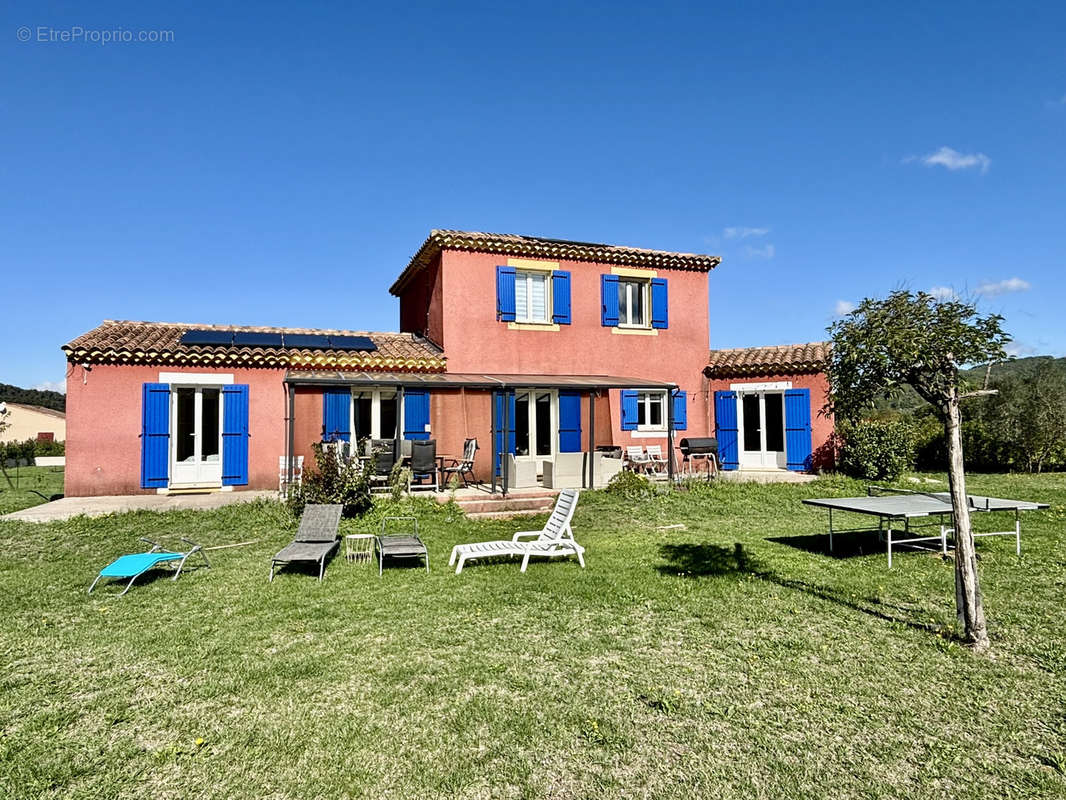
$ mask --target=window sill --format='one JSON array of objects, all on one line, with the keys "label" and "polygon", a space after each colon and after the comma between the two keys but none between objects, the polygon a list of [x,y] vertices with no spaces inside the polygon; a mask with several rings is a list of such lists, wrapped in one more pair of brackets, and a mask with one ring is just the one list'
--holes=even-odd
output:
[{"label": "window sill", "polygon": [[617,326],[612,328],[612,334],[630,335],[657,336],[659,332],[659,329],[634,327],[625,327]]},{"label": "window sill", "polygon": [[560,325],[555,323],[532,323],[508,322],[508,330],[536,331],[560,331]]},{"label": "window sill", "polygon": [[631,437],[637,439],[667,439],[668,432],[664,429],[659,430],[638,430],[630,432]]}]

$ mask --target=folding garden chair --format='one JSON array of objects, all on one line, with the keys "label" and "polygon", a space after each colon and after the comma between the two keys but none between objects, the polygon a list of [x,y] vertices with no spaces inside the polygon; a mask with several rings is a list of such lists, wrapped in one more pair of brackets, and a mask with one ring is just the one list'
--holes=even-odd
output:
[{"label": "folding garden chair", "polygon": [[141,536],[140,540],[152,546],[148,552],[123,555],[103,568],[88,589],[88,593],[91,593],[101,578],[130,579],[126,586],[118,596],[124,595],[138,577],[161,564],[172,565],[177,562],[172,580],[176,580],[181,573],[188,558],[197,552],[203,559],[206,567],[211,566],[201,546],[183,536],[180,540],[192,546],[188,552],[179,552],[164,550],[162,545]]}]

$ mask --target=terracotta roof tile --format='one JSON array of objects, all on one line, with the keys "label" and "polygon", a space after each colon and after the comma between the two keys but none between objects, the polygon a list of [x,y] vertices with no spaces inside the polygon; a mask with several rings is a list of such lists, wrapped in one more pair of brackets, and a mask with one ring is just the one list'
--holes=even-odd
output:
[{"label": "terracotta roof tile", "polygon": [[398,295],[414,275],[429,264],[444,250],[460,250],[514,256],[601,263],[636,267],[689,270],[708,272],[722,262],[719,256],[656,250],[517,235],[434,229],[389,290],[392,294]]},{"label": "terracotta roof tile", "polygon": [[[426,340],[409,333],[393,333],[252,326],[235,326],[105,320],[100,326],[76,338],[62,347],[70,362],[84,363],[137,364],[160,364],[182,366],[223,366],[282,367],[406,371],[444,371],[445,357],[442,351]],[[271,333],[345,335],[368,336],[377,347],[376,351],[350,351],[241,346],[236,345],[210,346],[182,345],[180,341],[183,332],[194,329]]]},{"label": "terracotta roof tile", "polygon": [[768,374],[779,372],[817,372],[823,368],[829,353],[829,343],[824,342],[772,346],[714,350],[710,351],[708,364],[704,371],[709,376]]}]

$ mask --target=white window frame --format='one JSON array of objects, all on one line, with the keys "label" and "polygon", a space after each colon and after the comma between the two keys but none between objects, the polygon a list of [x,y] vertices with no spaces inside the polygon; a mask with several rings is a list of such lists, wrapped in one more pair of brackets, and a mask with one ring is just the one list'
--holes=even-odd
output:
[{"label": "white window frame", "polygon": [[[625,276],[619,278],[619,286],[626,286],[626,304],[619,301],[618,318],[618,326],[622,328],[651,329],[650,312],[650,280]],[[639,301],[642,307],[644,323],[632,323],[633,295],[634,290],[639,291],[640,295]]]},{"label": "white window frame", "polygon": [[[553,319],[552,304],[552,273],[540,270],[525,270],[515,269],[516,292],[515,321],[524,324],[551,324]],[[545,297],[545,319],[535,319],[532,315],[533,305],[532,290],[534,278],[543,278]],[[526,305],[525,309],[519,309],[517,300],[518,294],[517,285],[519,281],[525,281]]]},{"label": "white window frame", "polygon": [[[386,402],[395,403],[397,390],[367,389],[353,389],[351,401],[349,405],[349,428],[353,441],[357,438],[355,421],[356,395],[367,393],[371,394],[371,439],[382,439],[381,432],[381,422],[382,396],[383,392],[390,394]],[[397,421],[398,431],[401,436],[404,429],[404,408],[401,402]]]},{"label": "white window frame", "polygon": [[[667,408],[667,393],[663,391],[638,391],[637,396],[637,415],[638,422],[636,430],[640,432],[666,432],[668,419]],[[643,406],[645,420],[651,419],[651,406],[656,399],[661,404],[660,424],[639,423],[640,410]]]}]

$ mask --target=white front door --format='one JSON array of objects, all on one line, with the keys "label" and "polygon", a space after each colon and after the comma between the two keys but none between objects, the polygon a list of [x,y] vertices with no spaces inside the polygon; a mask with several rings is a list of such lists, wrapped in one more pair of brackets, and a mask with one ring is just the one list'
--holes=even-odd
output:
[{"label": "white front door", "polygon": [[222,476],[222,403],[220,387],[189,387],[172,387],[170,424],[171,438],[171,461],[170,486],[221,486]]},{"label": "white front door", "polygon": [[540,473],[542,461],[553,460],[556,450],[558,423],[557,393],[551,390],[518,390],[515,396],[515,457],[519,460],[536,461]]},{"label": "white front door", "polygon": [[738,399],[739,460],[741,468],[756,469],[786,469],[784,394],[779,391],[739,392]]}]

